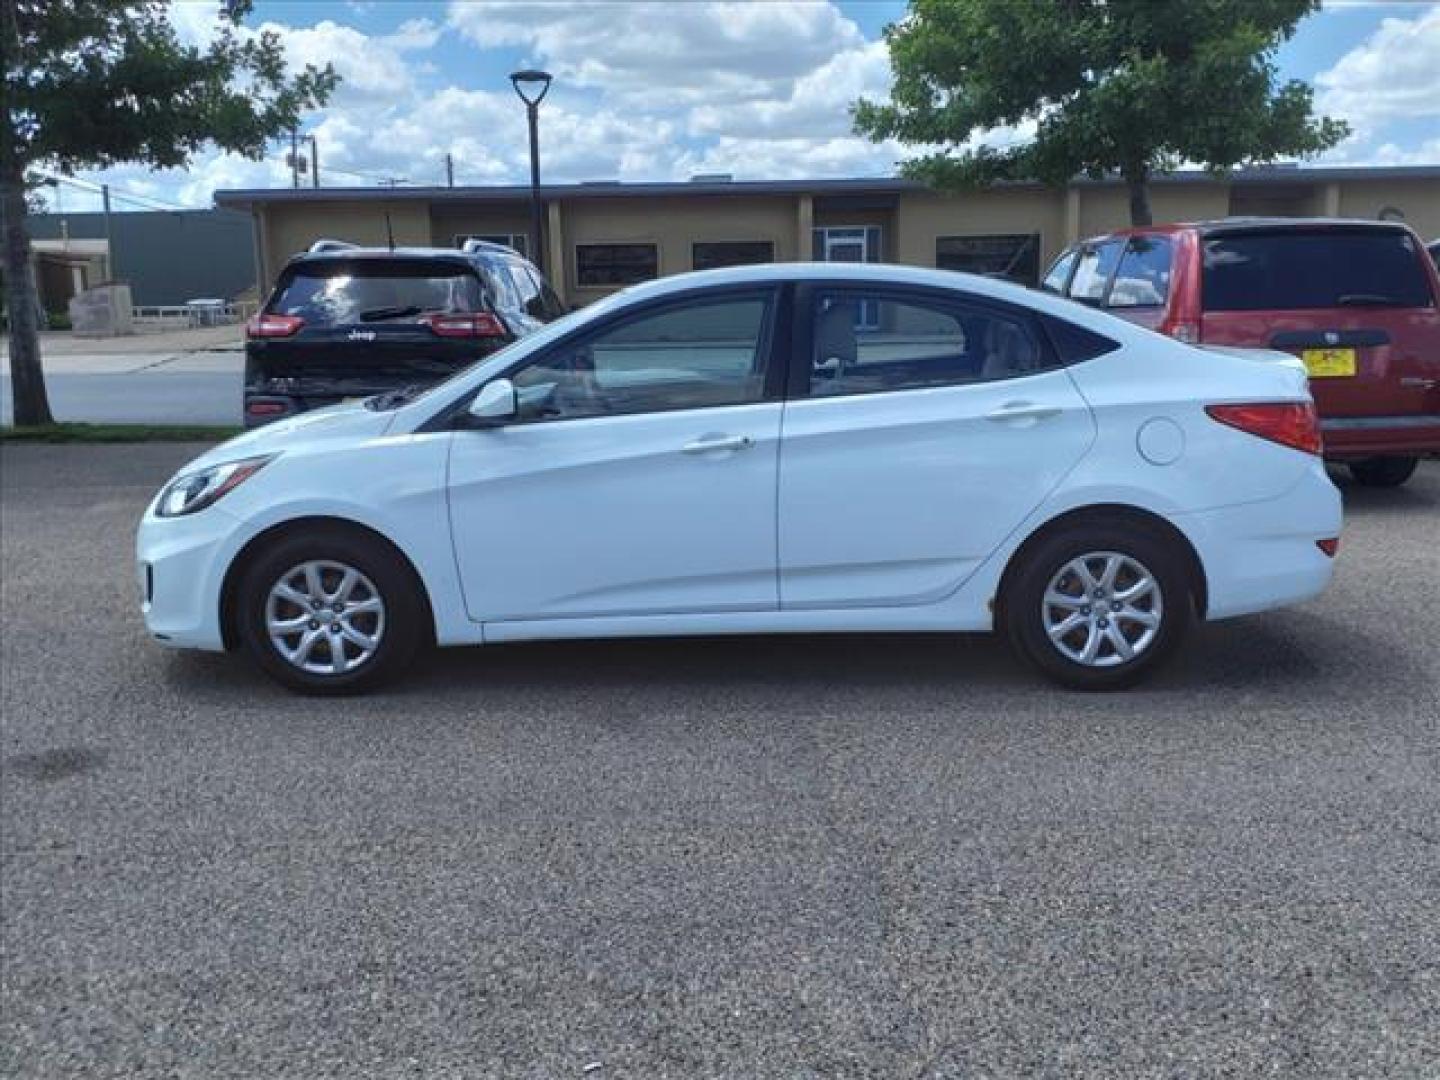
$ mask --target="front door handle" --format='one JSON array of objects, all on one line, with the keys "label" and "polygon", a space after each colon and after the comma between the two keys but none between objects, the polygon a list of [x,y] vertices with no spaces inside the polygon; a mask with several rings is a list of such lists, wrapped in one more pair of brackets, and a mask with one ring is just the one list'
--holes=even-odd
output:
[{"label": "front door handle", "polygon": [[1040,405],[1029,401],[1010,401],[986,414],[985,419],[994,422],[1023,421],[1036,422],[1052,418],[1060,414],[1062,410],[1060,407]]},{"label": "front door handle", "polygon": [[733,435],[706,435],[683,445],[682,451],[687,454],[702,454],[714,452],[732,452],[745,449],[753,445],[753,441],[749,436]]}]

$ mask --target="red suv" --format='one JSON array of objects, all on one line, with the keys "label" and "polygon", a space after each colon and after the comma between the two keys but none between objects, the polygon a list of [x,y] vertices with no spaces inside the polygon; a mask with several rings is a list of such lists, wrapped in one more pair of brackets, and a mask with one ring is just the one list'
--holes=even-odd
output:
[{"label": "red suv", "polygon": [[1300,355],[1309,370],[1324,435],[1326,458],[1346,462],[1360,484],[1395,487],[1410,478],[1419,457],[1440,453],[1440,275],[1418,236],[1400,223],[1327,219],[1238,219],[1127,229],[1080,243],[1063,253],[1048,270],[1041,287],[1194,344],[1273,348]]}]

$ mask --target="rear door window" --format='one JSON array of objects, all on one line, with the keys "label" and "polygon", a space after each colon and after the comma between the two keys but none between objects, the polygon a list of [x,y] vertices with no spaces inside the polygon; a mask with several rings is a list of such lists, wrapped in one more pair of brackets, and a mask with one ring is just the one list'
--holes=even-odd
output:
[{"label": "rear door window", "polygon": [[1113,308],[1157,307],[1165,303],[1169,295],[1172,261],[1172,244],[1168,238],[1159,236],[1136,236],[1131,238],[1119,263],[1107,299],[1107,306]]},{"label": "rear door window", "polygon": [[1204,241],[1203,304],[1206,311],[1302,310],[1344,307],[1429,307],[1433,302],[1418,247],[1410,235],[1393,229],[1333,229],[1254,231],[1209,237]]},{"label": "rear door window", "polygon": [[1083,247],[1072,279],[1068,295],[1073,299],[1097,305],[1102,302],[1108,282],[1117,265],[1124,245],[1123,241],[1116,240]]},{"label": "rear door window", "polygon": [[423,314],[435,312],[468,312],[485,310],[479,278],[464,268],[426,260],[328,260],[305,263],[286,270],[268,309],[272,313],[300,316],[309,329],[365,323],[415,321]]}]

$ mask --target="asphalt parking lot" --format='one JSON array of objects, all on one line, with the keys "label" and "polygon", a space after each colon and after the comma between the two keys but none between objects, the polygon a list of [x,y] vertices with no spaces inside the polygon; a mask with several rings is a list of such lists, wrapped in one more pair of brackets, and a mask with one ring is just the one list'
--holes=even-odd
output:
[{"label": "asphalt parking lot", "polygon": [[401,1077],[1440,1077],[1440,462],[1397,492],[1346,489],[1348,520],[1336,584],[1324,598],[1296,609],[1202,628],[1181,661],[1144,689],[1113,697],[1070,694],[1041,683],[990,639],[936,637],[748,639],[516,646],[442,653],[397,690],[359,701],[287,697],[236,658],[169,653],[150,644],[137,614],[131,555],[134,520],[158,483],[198,447],[9,447],[0,452],[0,704],[3,715],[3,942],[0,1073],[6,1076]]}]

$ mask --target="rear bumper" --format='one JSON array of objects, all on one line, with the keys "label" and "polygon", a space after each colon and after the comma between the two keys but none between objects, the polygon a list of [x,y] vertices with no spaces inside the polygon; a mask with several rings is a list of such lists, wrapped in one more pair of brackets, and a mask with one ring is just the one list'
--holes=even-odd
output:
[{"label": "rear bumper", "polygon": [[1370,417],[1321,417],[1325,458],[1333,460],[1355,460],[1378,456],[1423,456],[1440,454],[1440,414],[1415,414],[1411,415]]},{"label": "rear bumper", "polygon": [[1316,458],[1297,484],[1277,499],[1176,516],[1175,521],[1196,548],[1206,574],[1208,598],[1207,618],[1220,619],[1272,609],[1308,600],[1322,593],[1333,576],[1334,560],[1317,546],[1319,540],[1340,537],[1342,521],[1341,494],[1327,476],[1323,463]]}]

